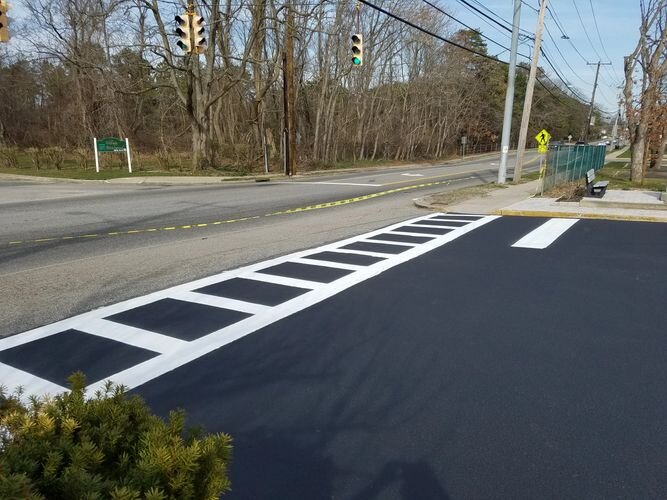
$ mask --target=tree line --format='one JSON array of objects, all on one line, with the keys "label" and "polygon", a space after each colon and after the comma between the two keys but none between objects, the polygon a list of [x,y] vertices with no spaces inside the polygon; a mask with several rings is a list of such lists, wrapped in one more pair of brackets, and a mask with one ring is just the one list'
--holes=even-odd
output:
[{"label": "tree line", "polygon": [[[185,56],[176,45],[174,16],[185,11],[181,2],[168,0],[19,0],[31,21],[14,29],[13,36],[21,41],[0,51],[0,87],[6,91],[0,102],[0,146],[91,148],[92,138],[110,135],[126,137],[140,150],[166,156],[187,152],[193,169],[225,168],[236,164],[259,169],[266,159],[272,169],[279,169],[283,138],[284,96],[283,65],[287,36],[293,37],[294,59],[295,125],[299,165],[324,165],[342,161],[435,159],[456,153],[465,134],[469,145],[484,144],[494,148],[500,140],[508,66],[449,45],[365,6],[358,12],[353,0],[213,0],[194,4],[206,21],[208,47],[200,57]],[[587,105],[572,97],[540,69],[530,130],[549,129],[555,139],[579,135],[586,120]],[[384,8],[432,32],[487,56],[490,50],[478,30],[460,29],[428,5],[406,0],[378,1]],[[517,131],[527,78],[526,66],[521,64],[517,79],[513,132]],[[350,35],[359,29],[364,34],[364,64],[352,67]]]}]

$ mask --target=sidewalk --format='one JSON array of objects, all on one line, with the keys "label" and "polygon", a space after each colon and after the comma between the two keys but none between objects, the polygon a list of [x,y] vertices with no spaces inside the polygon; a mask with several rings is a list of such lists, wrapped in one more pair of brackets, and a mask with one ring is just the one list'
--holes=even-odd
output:
[{"label": "sidewalk", "polygon": [[556,198],[534,197],[540,182],[536,180],[524,184],[514,185],[508,183],[507,187],[493,190],[481,197],[473,198],[454,205],[444,206],[432,203],[434,197],[428,196],[415,200],[416,205],[427,209],[457,213],[492,214],[512,216],[549,217],[599,219],[656,222],[667,222],[667,203],[660,200],[661,193],[634,191],[609,190],[602,199],[583,198],[582,202],[558,202]]}]

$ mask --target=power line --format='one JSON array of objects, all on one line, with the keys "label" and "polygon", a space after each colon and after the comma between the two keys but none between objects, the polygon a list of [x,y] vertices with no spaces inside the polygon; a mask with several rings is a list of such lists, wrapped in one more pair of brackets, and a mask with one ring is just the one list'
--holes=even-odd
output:
[{"label": "power line", "polygon": [[589,83],[581,77],[578,72],[574,70],[558,46],[549,29],[547,24],[545,22],[545,28],[548,36],[553,43],[556,50],[572,73],[576,75],[580,80],[586,84]]},{"label": "power line", "polygon": [[585,99],[573,90],[572,89],[568,82],[566,82],[554,65],[542,47],[540,52],[557,77],[563,84],[577,99],[583,103],[587,100]]},{"label": "power line", "polygon": [[[374,4],[367,0],[357,0],[360,2],[390,17],[411,27],[451,45],[492,61],[508,66],[509,63],[476,51],[445,38],[429,30],[415,24],[410,21],[399,16],[385,9]],[[537,79],[537,82],[557,101],[562,104],[562,102],[544,83]]]},{"label": "power line", "polygon": [[570,37],[566,34],[561,21],[555,9],[551,6],[547,6],[547,10],[551,16],[554,22],[559,29],[561,33],[561,38],[567,40],[574,50],[577,53],[584,63],[588,62],[587,58],[581,53],[577,47],[572,41]]},{"label": "power line", "polygon": [[[425,3],[438,11],[444,15],[465,27],[474,32],[478,34],[492,43],[506,50],[506,51],[510,51],[510,48],[496,41],[490,37],[484,34],[477,29],[471,27],[445,11],[441,8],[428,0],[421,0]],[[522,56],[529,59],[529,56],[522,54],[518,54]]]},{"label": "power line", "polygon": [[[592,3],[592,0],[589,0],[589,3],[593,16],[594,23],[599,41],[603,52],[606,56],[607,60],[611,62],[612,60],[606,51],[604,42],[603,42],[597,21],[596,16],[595,10]],[[614,73],[614,77],[617,81],[621,81],[612,64],[612,70]],[[605,68],[609,74],[609,72],[605,65]]]},{"label": "power line", "polygon": [[505,64],[509,64],[496,58],[467,47],[458,43],[441,36],[427,29],[415,24],[410,21],[388,11],[383,8],[373,4],[367,0],[357,0],[362,3],[390,17],[411,27],[451,45],[468,52],[487,59]]},{"label": "power line", "polygon": [[[482,9],[486,10],[490,15],[494,16],[499,19],[503,22],[509,27],[511,33],[512,22],[509,21],[502,17],[494,11],[488,7],[484,5],[478,0],[472,0],[475,4],[479,5]],[[519,27],[519,30],[523,32],[530,37],[534,38],[534,34],[526,30]]]},{"label": "power line", "polygon": [[[466,0],[457,0],[480,15],[489,20],[503,29],[511,33],[512,30],[511,25],[512,24],[505,21],[505,24],[502,23],[493,17],[492,17],[470,3]],[[503,19],[499,16],[489,9],[486,9],[492,12],[497,18]],[[533,37],[534,37],[534,34],[521,30]]]},{"label": "power line", "polygon": [[580,12],[576,4],[575,0],[571,0],[575,8],[578,18],[583,29],[585,35],[588,40],[591,47],[597,56],[599,61],[602,59],[600,55],[595,48],[595,47],[589,35],[580,13]]}]

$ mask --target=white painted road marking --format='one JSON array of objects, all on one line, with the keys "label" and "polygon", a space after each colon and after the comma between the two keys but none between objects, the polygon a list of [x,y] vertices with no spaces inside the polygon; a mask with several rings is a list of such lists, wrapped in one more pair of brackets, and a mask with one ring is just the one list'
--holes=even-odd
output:
[{"label": "white painted road marking", "polygon": [[374,187],[380,187],[384,185],[380,184],[360,183],[336,182],[314,181],[312,182],[302,181],[287,181],[278,183],[285,184],[300,184],[323,185],[330,185],[351,186]]},{"label": "white painted road marking", "polygon": [[[136,387],[281,319],[296,313],[394,267],[442,246],[498,218],[494,216],[461,219],[468,223],[442,235],[430,235],[425,243],[413,244],[389,241],[385,244],[407,249],[398,255],[341,248],[347,245],[360,242],[380,243],[368,238],[397,233],[392,231],[444,214],[431,214],[391,225],[381,229],[323,246],[298,252],[212,276],[102,308],[0,340],[0,352],[71,329],[159,353],[156,356],[105,377],[130,388]],[[150,304],[163,299],[179,300],[246,313],[250,316],[198,338],[188,341],[114,322],[110,316]],[[210,295],[195,291],[207,286],[223,282],[235,278],[247,279],[305,289],[301,295],[274,306],[265,306],[241,300]],[[20,385],[25,387],[25,395],[62,392],[64,387],[23,370],[0,362],[0,381],[11,391]],[[295,262],[305,267],[312,266],[347,269],[350,273],[327,283],[266,274],[272,266]],[[308,258],[322,252],[381,257],[377,262],[367,265],[343,264]],[[103,387],[106,380],[99,380],[87,388],[90,394]],[[416,233],[420,238],[426,235]]]},{"label": "white painted road marking", "polygon": [[580,219],[571,219],[555,218],[549,220],[514,243],[511,247],[537,249],[543,249],[548,247],[558,238],[576,223]]}]

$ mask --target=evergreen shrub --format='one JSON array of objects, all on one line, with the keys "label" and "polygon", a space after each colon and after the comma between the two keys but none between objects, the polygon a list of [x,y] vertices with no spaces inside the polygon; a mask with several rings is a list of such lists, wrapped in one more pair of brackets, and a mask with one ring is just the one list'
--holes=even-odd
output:
[{"label": "evergreen shrub", "polygon": [[9,394],[0,389],[0,499],[59,500],[91,500],[100,499],[123,500],[184,500],[217,499],[230,488],[227,469],[231,454],[231,438],[223,433],[203,436],[199,431],[185,429],[185,415],[182,410],[172,411],[166,420],[152,414],[145,402],[138,395],[128,395],[124,387],[108,382],[104,389],[87,398],[85,391],[85,376],[79,372],[69,378],[71,391],[48,398],[31,398],[23,404],[21,393]]}]

